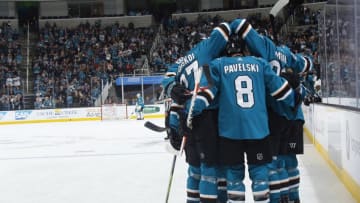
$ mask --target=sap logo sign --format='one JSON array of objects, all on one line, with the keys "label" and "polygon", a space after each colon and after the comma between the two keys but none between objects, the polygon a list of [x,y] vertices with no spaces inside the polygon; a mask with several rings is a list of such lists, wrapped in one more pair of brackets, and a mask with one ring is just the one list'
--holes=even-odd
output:
[{"label": "sap logo sign", "polygon": [[28,110],[23,110],[19,111],[16,111],[15,114],[15,120],[24,120],[30,115],[32,111]]},{"label": "sap logo sign", "polygon": [[8,112],[0,112],[0,120],[2,120],[2,119],[6,114]]}]

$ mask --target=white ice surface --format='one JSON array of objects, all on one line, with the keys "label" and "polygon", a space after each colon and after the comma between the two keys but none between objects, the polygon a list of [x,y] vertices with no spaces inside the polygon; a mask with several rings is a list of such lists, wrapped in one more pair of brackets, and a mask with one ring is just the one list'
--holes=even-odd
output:
[{"label": "white ice surface", "polygon": [[[8,125],[0,126],[0,203],[158,203],[165,202],[173,156],[165,151],[165,133],[159,133],[153,132],[143,127],[144,121],[124,120],[125,121],[51,123]],[[306,154],[300,157],[301,183],[302,202],[309,203],[325,202],[330,203],[340,202],[347,203],[355,202],[325,163],[310,144],[306,148]],[[186,164],[183,157],[177,159],[171,190],[169,203],[185,203]],[[155,119],[151,121],[163,126],[163,119]],[[247,202],[252,203],[251,192],[247,191]],[[330,187],[331,191],[336,189],[336,194],[326,190]],[[249,186],[250,182],[247,178],[245,183]]]}]

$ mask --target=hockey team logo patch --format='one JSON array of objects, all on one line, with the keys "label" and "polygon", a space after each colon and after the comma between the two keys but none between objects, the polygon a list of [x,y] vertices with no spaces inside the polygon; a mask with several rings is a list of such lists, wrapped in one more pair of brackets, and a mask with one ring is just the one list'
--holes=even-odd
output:
[{"label": "hockey team logo patch", "polygon": [[256,158],[257,156],[257,160],[260,160],[258,161],[263,160],[264,157],[262,153],[257,153]]},{"label": "hockey team logo patch", "polygon": [[296,147],[296,143],[289,143],[289,147],[292,149],[295,149]]}]

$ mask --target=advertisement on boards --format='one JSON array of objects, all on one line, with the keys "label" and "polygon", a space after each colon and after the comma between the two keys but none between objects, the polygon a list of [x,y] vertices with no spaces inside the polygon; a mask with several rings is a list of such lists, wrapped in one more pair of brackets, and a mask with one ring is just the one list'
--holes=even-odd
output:
[{"label": "advertisement on boards", "polygon": [[341,137],[342,155],[342,159],[343,167],[355,181],[360,186],[360,172],[359,174],[360,166],[360,133],[359,135],[360,129],[360,117],[359,113],[355,112],[345,111],[344,114],[344,118],[341,123],[342,128],[341,131]]},{"label": "advertisement on boards", "polygon": [[326,124],[327,118],[326,120],[327,113],[324,106],[316,106],[316,108],[314,108],[313,120],[314,130],[313,134],[315,138],[322,146],[327,152],[328,150],[328,137],[326,134],[327,130],[327,126]]}]

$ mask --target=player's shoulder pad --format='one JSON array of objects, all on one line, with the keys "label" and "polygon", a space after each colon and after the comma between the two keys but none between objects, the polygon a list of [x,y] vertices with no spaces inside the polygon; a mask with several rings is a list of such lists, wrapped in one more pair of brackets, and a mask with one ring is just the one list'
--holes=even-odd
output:
[{"label": "player's shoulder pad", "polygon": [[302,73],[308,72],[313,69],[313,61],[311,57],[303,54],[298,54],[303,58],[304,62],[304,67]]}]

